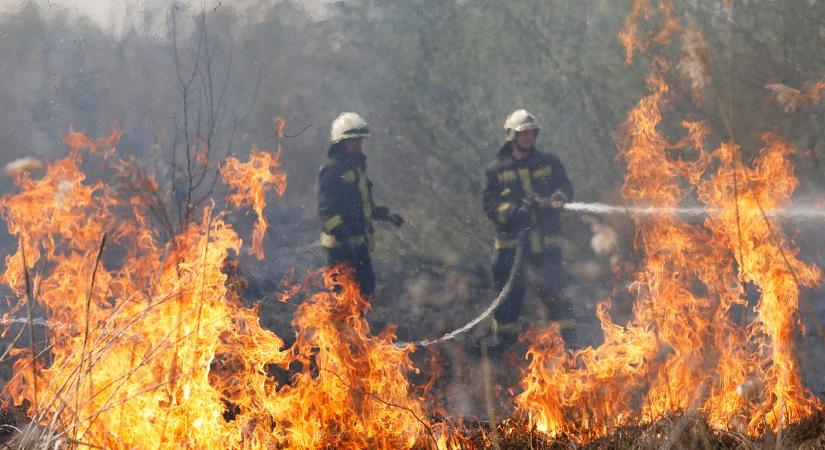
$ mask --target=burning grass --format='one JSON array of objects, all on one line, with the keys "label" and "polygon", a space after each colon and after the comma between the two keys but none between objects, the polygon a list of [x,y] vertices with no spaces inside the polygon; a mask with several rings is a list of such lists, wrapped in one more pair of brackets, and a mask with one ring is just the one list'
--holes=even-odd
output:
[{"label": "burning grass", "polygon": [[825,444],[825,413],[819,412],[813,416],[778,433],[771,432],[755,437],[733,431],[714,429],[703,417],[686,414],[673,414],[652,423],[620,427],[605,435],[583,445],[575,436],[563,435],[552,438],[539,431],[527,421],[522,419],[507,419],[497,426],[495,434],[491,430],[489,424],[478,424],[466,425],[457,435],[454,441],[461,444],[454,448],[475,449],[521,450],[525,449],[544,450],[703,450],[761,450],[769,448],[779,450],[803,449],[808,450],[821,449]]},{"label": "burning grass", "polygon": [[[170,242],[160,242],[133,198],[122,202],[103,182],[89,182],[79,167],[92,140],[74,138],[69,157],[50,163],[41,178],[22,172],[18,177],[19,193],[1,198],[0,209],[11,233],[19,238],[18,252],[7,257],[3,280],[21,301],[9,315],[27,310],[32,331],[31,305],[36,301],[48,314],[48,348],[25,346],[13,350],[15,374],[6,387],[7,401],[25,408],[29,423],[14,439],[12,446],[55,446],[105,448],[494,448],[758,448],[766,442],[781,449],[823,444],[822,405],[800,382],[793,341],[799,287],[817,282],[820,270],[795,259],[795,247],[761,211],[781,207],[795,187],[789,145],[768,135],[761,156],[749,167],[738,160],[734,143],[709,152],[702,146],[704,127],[685,122],[688,137],[672,145],[657,130],[660,103],[667,90],[660,77],[650,77],[652,93],[631,112],[627,124],[629,137],[622,151],[630,171],[624,188],[627,197],[673,210],[687,191],[675,178],[685,178],[713,212],[703,226],[685,224],[669,214],[638,222],[639,241],[648,260],[633,286],[638,294],[633,322],[623,326],[612,322],[606,302],[597,309],[606,341],[599,347],[569,351],[555,326],[532,333],[514,419],[504,420],[495,427],[451,424],[432,419],[423,397],[410,383],[412,345],[398,346],[392,327],[374,335],[363,315],[370,307],[343,268],[331,268],[311,276],[317,281],[295,315],[296,340],[289,348],[278,335],[261,327],[257,309],[244,306],[225,268],[231,254],[240,254],[243,242],[227,222],[225,213],[210,207]],[[763,291],[751,324],[731,322],[729,308],[742,303],[741,280],[756,284]],[[669,159],[670,150],[688,148],[697,154],[688,161]],[[263,192],[255,191],[253,205],[262,211]],[[260,164],[270,180],[277,163]],[[116,247],[116,258],[105,251]]]},{"label": "burning grass", "polygon": [[[31,333],[31,345],[14,349],[14,375],[5,388],[6,401],[26,408],[34,439],[104,448],[288,448],[399,448],[412,446],[418,439],[435,439],[418,402],[412,395],[406,375],[414,369],[408,355],[412,348],[395,346],[392,329],[373,335],[362,314],[369,308],[344,268],[331,268],[314,276],[321,280],[300,306],[293,322],[298,331],[295,342],[288,348],[277,334],[260,326],[257,308],[244,306],[225,270],[230,254],[240,254],[243,243],[220,211],[210,207],[169,242],[161,242],[141,213],[139,198],[119,199],[103,181],[89,182],[80,168],[83,160],[101,147],[73,132],[70,155],[49,165],[43,177],[33,178],[24,172],[17,179],[20,192],[0,199],[0,209],[12,235],[19,237],[18,253],[7,257],[3,280],[21,301],[5,318],[37,302],[48,317],[48,348],[41,349]],[[254,165],[267,173],[268,186],[283,191],[276,163]],[[256,189],[254,207],[262,209],[263,191]],[[284,379],[272,375],[278,371],[289,374]],[[242,173],[252,175],[252,164]],[[35,325],[29,313],[29,331]],[[107,159],[115,153],[104,148]]]},{"label": "burning grass", "polygon": [[[659,98],[667,90],[653,83],[655,90],[631,115],[638,130],[628,142],[629,193],[667,208],[675,206],[683,192],[673,181],[672,171],[698,183],[710,157],[720,160],[709,184],[696,187],[700,198],[716,210],[704,227],[683,224],[674,216],[640,224],[648,265],[637,281],[636,319],[625,327],[612,323],[605,303],[597,309],[606,341],[599,347],[568,351],[555,326],[524,337],[530,344],[514,417],[495,426],[453,424],[432,419],[423,393],[410,384],[412,345],[397,346],[392,327],[374,335],[363,315],[370,307],[342,267],[316,273],[293,321],[297,338],[289,348],[278,335],[260,326],[257,308],[244,307],[226,266],[230,254],[240,254],[243,243],[220,212],[211,207],[170,242],[159,242],[133,202],[120,202],[103,182],[88,182],[80,169],[84,148],[73,148],[68,157],[50,164],[42,178],[19,175],[20,192],[3,198],[0,206],[10,232],[20,238],[17,254],[7,257],[4,281],[22,300],[12,313],[29,310],[36,300],[48,315],[48,348],[27,345],[13,350],[15,374],[4,390],[9,401],[25,408],[29,423],[13,441],[109,448],[478,448],[756,448],[764,442],[799,445],[822,442],[822,406],[800,381],[792,341],[798,281],[813,283],[819,270],[794,259],[795,252],[758,210],[779,207],[795,187],[786,144],[768,135],[762,155],[751,168],[734,159],[736,147],[728,144],[704,156],[701,126],[685,124],[692,135],[677,145],[694,145],[700,156],[689,162],[674,162],[661,155],[673,146],[655,132]],[[743,326],[730,321],[728,309],[740,300],[733,258],[749,280],[764,290],[753,323]],[[744,184],[733,202],[730,190],[736,173]],[[700,297],[695,287],[704,282],[715,297]],[[739,231],[749,240],[733,247]],[[747,224],[736,227],[737,208]],[[133,213],[132,220],[123,220],[123,208]],[[106,250],[115,247],[118,257],[107,257]],[[686,325],[680,314],[694,319]]]},{"label": "burning grass", "polygon": [[[19,192],[0,198],[0,210],[11,234],[20,240],[16,253],[7,257],[2,280],[20,300],[4,318],[14,324],[25,309],[30,342],[2,356],[14,356],[14,375],[5,388],[6,403],[24,407],[30,424],[13,441],[14,446],[118,448],[538,448],[672,449],[683,448],[820,448],[825,442],[823,403],[801,383],[793,336],[799,324],[798,299],[801,289],[819,283],[821,269],[797,259],[798,249],[766,211],[782,208],[797,187],[787,142],[767,134],[758,159],[743,162],[736,142],[725,142],[713,151],[704,147],[709,131],[701,122],[682,122],[685,137],[673,143],[659,130],[668,93],[666,61],[656,58],[648,82],[650,92],[628,114],[619,153],[629,168],[622,194],[636,206],[661,208],[658,217],[636,217],[636,247],[647,259],[633,278],[634,318],[627,324],[613,323],[606,301],[596,310],[605,338],[602,346],[567,350],[556,326],[531,332],[513,417],[492,427],[434,420],[422,392],[411,384],[413,345],[397,345],[393,327],[374,334],[363,315],[370,307],[343,268],[329,268],[312,276],[317,282],[293,319],[296,341],[288,347],[280,336],[260,325],[257,307],[245,307],[226,267],[245,245],[222,211],[211,205],[169,241],[162,240],[142,211],[140,195],[122,198],[100,180],[89,181],[80,168],[84,158],[97,154],[110,161],[119,133],[94,141],[73,130],[65,139],[70,155],[48,165],[39,178],[25,170],[14,172]],[[252,206],[257,216],[250,252],[262,258],[262,239],[268,224],[263,214],[267,190],[283,194],[287,177],[279,170],[279,155],[255,150],[247,164],[231,159],[220,173],[232,189],[231,204]],[[628,55],[662,43],[680,29],[670,1],[661,2],[658,13],[665,25],[660,32],[639,32],[639,21],[649,16],[647,0],[636,0],[624,32]],[[702,73],[683,65],[688,74],[701,75],[697,89],[710,82],[704,44],[687,35],[688,61],[702,65]],[[710,214],[703,225],[684,223],[674,212],[688,197],[702,203]],[[35,301],[48,315],[48,348],[39,347],[33,334]],[[761,294],[750,320],[733,321],[731,310],[748,306],[745,285],[754,286]]]},{"label": "burning grass", "polygon": [[[597,312],[606,341],[596,348],[567,351],[556,329],[545,330],[532,337],[532,347],[527,353],[529,363],[517,401],[541,430],[553,436],[569,434],[589,441],[632,422],[650,423],[680,411],[701,412],[715,429],[734,429],[753,436],[799,421],[822,409],[822,403],[801,383],[792,334],[799,325],[798,298],[801,289],[819,283],[820,269],[795,258],[798,251],[781,233],[780,225],[763,213],[787,202],[797,183],[788,156],[792,150],[785,141],[766,134],[764,147],[750,168],[737,159],[738,146],[728,142],[712,153],[703,147],[706,130],[698,123],[683,123],[689,136],[672,144],[657,129],[663,119],[660,107],[668,88],[658,71],[649,77],[651,92],[629,113],[625,128],[628,136],[620,151],[628,165],[624,196],[640,204],[674,209],[694,190],[712,212],[702,226],[687,224],[671,213],[636,219],[638,247],[646,257],[632,288],[636,293],[633,321],[625,325],[612,322],[607,305],[602,303]],[[750,323],[735,322],[730,310],[748,306],[743,293],[747,282],[757,287],[761,294]],[[672,150],[689,150],[691,158],[676,159],[669,156]]]},{"label": "burning grass", "polygon": [[[701,417],[678,414],[672,415],[650,424],[626,426],[585,444],[570,436],[549,437],[522,419],[508,419],[499,424],[494,434],[488,423],[469,423],[453,431],[449,447],[442,444],[439,448],[475,450],[527,450],[684,450],[708,449],[721,450],[817,450],[825,447],[825,414],[819,412],[813,416],[784,430],[781,434],[769,433],[754,438],[734,431],[718,430],[711,427]],[[55,432],[28,422],[22,411],[12,413],[4,410],[0,416],[0,448],[9,449],[55,448],[56,443],[60,448],[82,446]],[[316,449],[337,449],[350,435],[338,432],[326,433]],[[421,439],[410,448],[414,450],[422,450],[434,448],[429,440]]]},{"label": "burning grass", "polygon": [[[797,258],[799,250],[782,232],[781,224],[765,213],[786,205],[798,183],[789,156],[794,151],[788,142],[770,133],[763,136],[764,145],[752,161],[743,162],[737,142],[724,142],[715,150],[704,147],[711,130],[701,122],[682,122],[685,137],[673,142],[662,131],[670,87],[667,82],[671,64],[655,55],[647,81],[650,92],[629,112],[621,130],[624,136],[617,146],[628,169],[622,193],[632,206],[661,208],[660,215],[636,218],[636,249],[645,256],[630,288],[635,297],[633,319],[627,324],[614,323],[604,302],[597,311],[605,339],[599,347],[568,351],[557,332],[551,328],[534,335],[517,404],[537,427],[551,436],[574,436],[582,442],[594,442],[616,429],[640,423],[660,423],[678,412],[701,416],[716,430],[732,430],[751,436],[773,433],[823,410],[823,403],[802,384],[793,336],[801,325],[798,308],[800,290],[818,285],[822,270]],[[710,82],[705,47],[696,31],[687,30],[688,58],[702,63],[702,86]],[[709,215],[702,225],[686,223],[670,211],[691,200],[706,206]],[[747,285],[757,289],[759,298],[749,319],[736,321],[731,311],[748,308]],[[636,1],[629,20],[649,17],[647,1]],[[672,16],[664,15],[662,30],[674,29]],[[646,47],[626,42],[628,53]],[[667,0],[659,5],[669,11]]]}]

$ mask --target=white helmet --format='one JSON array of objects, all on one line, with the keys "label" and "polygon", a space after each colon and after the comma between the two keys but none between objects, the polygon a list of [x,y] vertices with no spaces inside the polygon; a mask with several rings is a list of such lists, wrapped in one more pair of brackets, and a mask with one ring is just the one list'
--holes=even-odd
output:
[{"label": "white helmet", "polygon": [[355,113],[349,112],[343,112],[332,122],[330,136],[331,143],[337,143],[343,140],[353,138],[363,138],[369,135],[369,128],[367,123],[362,117]]},{"label": "white helmet", "polygon": [[524,109],[518,109],[509,115],[505,121],[504,126],[505,134],[505,138],[509,141],[513,140],[518,132],[529,130],[533,130],[540,131],[540,128],[532,114]]}]

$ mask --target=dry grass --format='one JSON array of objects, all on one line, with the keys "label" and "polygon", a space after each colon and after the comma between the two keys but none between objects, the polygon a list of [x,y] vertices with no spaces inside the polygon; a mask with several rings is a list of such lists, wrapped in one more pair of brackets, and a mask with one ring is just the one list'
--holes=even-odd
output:
[{"label": "dry grass", "polygon": [[695,22],[691,21],[688,27],[682,37],[682,46],[683,56],[678,66],[678,68],[683,77],[690,81],[693,95],[698,98],[702,89],[710,83],[711,66],[708,51],[708,47],[706,43],[699,27]]},{"label": "dry grass", "polygon": [[[527,449],[544,450],[578,449],[585,450],[765,450],[769,449],[784,450],[798,449],[811,450],[825,448],[825,412],[821,412],[807,420],[786,429],[778,443],[775,434],[769,432],[762,436],[754,438],[736,432],[711,429],[701,417],[686,415],[673,415],[651,424],[622,427],[611,434],[582,445],[570,437],[564,436],[551,439],[524,423],[511,419],[498,425],[498,448],[505,450]],[[489,424],[478,424],[465,427],[462,434],[465,440],[463,449],[491,449]]]},{"label": "dry grass", "polygon": [[786,113],[792,113],[800,109],[804,106],[810,103],[821,100],[822,93],[825,89],[825,80],[821,80],[812,86],[805,92],[781,83],[766,84],[765,88],[771,92],[771,95]]},{"label": "dry grass", "polygon": [[[590,450],[667,450],[720,449],[765,450],[769,449],[784,450],[796,449],[811,450],[825,448],[825,410],[804,421],[786,428],[779,437],[770,431],[759,437],[749,437],[737,432],[711,429],[699,415],[689,413],[672,415],[651,424],[626,426],[615,430],[612,434],[583,444],[570,436],[550,438],[531,426],[522,418],[514,418],[498,421],[493,431],[491,423],[465,423],[458,427],[456,441],[461,449],[494,449],[507,450],[524,449],[547,450],[577,449]],[[39,426],[29,421],[19,408],[0,412],[0,449],[96,448],[87,444],[68,439],[65,429],[55,422],[47,426]],[[432,442],[436,439],[432,435],[420,437],[418,449],[432,448]]]}]

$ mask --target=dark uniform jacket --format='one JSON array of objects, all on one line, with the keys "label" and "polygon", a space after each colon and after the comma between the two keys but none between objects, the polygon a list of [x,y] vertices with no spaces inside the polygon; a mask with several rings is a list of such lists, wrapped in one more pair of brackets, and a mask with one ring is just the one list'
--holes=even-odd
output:
[{"label": "dark uniform jacket", "polygon": [[534,150],[531,155],[520,160],[514,159],[509,141],[499,150],[497,159],[485,169],[486,183],[482,194],[484,211],[494,224],[497,234],[496,249],[516,247],[519,232],[523,230],[527,233],[527,241],[531,253],[541,253],[555,245],[553,237],[560,232],[560,210],[545,206],[539,206],[529,211],[522,206],[524,199],[530,195],[547,199],[557,192],[563,193],[568,202],[573,196],[573,189],[561,161],[555,155]]},{"label": "dark uniform jacket", "polygon": [[338,145],[332,145],[328,151],[329,161],[320,169],[318,188],[318,213],[323,229],[321,236],[322,247],[335,248],[345,244],[357,246],[364,245],[372,248],[373,234],[372,219],[386,212],[386,208],[376,207],[372,199],[372,183],[366,176],[366,158],[363,154],[349,155]]}]

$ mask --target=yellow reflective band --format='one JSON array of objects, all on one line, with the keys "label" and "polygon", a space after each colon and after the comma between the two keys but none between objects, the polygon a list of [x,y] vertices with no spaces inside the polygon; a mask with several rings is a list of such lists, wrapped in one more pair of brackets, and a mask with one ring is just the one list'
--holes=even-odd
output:
[{"label": "yellow reflective band", "polygon": [[532,182],[530,174],[529,168],[519,168],[518,171],[519,178],[521,179],[523,190],[527,193],[532,193]]},{"label": "yellow reflective band", "polygon": [[557,236],[545,236],[543,240],[543,242],[546,248],[556,247],[561,248],[563,244],[563,239]]},{"label": "yellow reflective band", "polygon": [[514,171],[510,170],[507,170],[502,172],[497,175],[498,179],[502,182],[511,181],[516,179],[516,175]]},{"label": "yellow reflective band", "polygon": [[[518,174],[521,181],[524,192],[529,194],[533,193],[531,176],[529,168],[518,168]],[[532,253],[540,253],[542,249],[541,243],[541,239],[535,231],[531,231],[529,239],[530,245],[530,249]],[[535,211],[531,211],[530,217],[531,215],[530,223],[535,223]]]},{"label": "yellow reflective band", "polygon": [[336,248],[339,244],[335,237],[328,233],[322,232],[321,234],[320,243],[322,247],[327,248]]},{"label": "yellow reflective band", "polygon": [[324,222],[323,226],[326,231],[331,231],[335,228],[343,223],[343,220],[341,214],[337,214]]},{"label": "yellow reflective band", "polygon": [[341,177],[345,182],[350,183],[354,182],[356,179],[356,173],[353,171],[347,171],[342,174]]},{"label": "yellow reflective band", "polygon": [[[372,235],[367,236],[359,235],[344,240],[348,244],[357,246],[366,245],[371,249],[374,244]],[[321,232],[320,245],[325,248],[334,248],[340,246],[341,244],[334,236],[325,232]]]},{"label": "yellow reflective band", "polygon": [[505,221],[507,217],[506,213],[509,208],[510,208],[511,204],[509,203],[501,203],[496,209],[498,222],[501,223],[505,222]]},{"label": "yellow reflective band", "polygon": [[559,330],[563,330],[574,329],[577,327],[577,323],[575,319],[571,318],[567,319],[563,319],[557,321],[559,328]]},{"label": "yellow reflective band", "polygon": [[552,173],[552,166],[545,166],[538,169],[533,172],[533,178],[537,178],[541,177],[550,176]]},{"label": "yellow reflective band", "polygon": [[506,240],[495,238],[494,243],[494,244],[495,249],[514,248],[518,243],[518,239]]},{"label": "yellow reflective band", "polygon": [[541,236],[535,231],[531,231],[529,238],[530,244],[530,248],[532,253],[541,253],[543,246],[542,248]]},{"label": "yellow reflective band", "polygon": [[500,195],[502,196],[500,197],[505,197],[510,195],[512,191],[511,190],[510,188],[507,188],[503,190]]},{"label": "yellow reflective band", "polygon": [[368,181],[365,173],[360,167],[357,172],[358,178],[358,185],[359,191],[361,195],[362,205],[365,222],[365,225],[368,229],[371,215],[373,208],[370,201],[369,194]]}]

